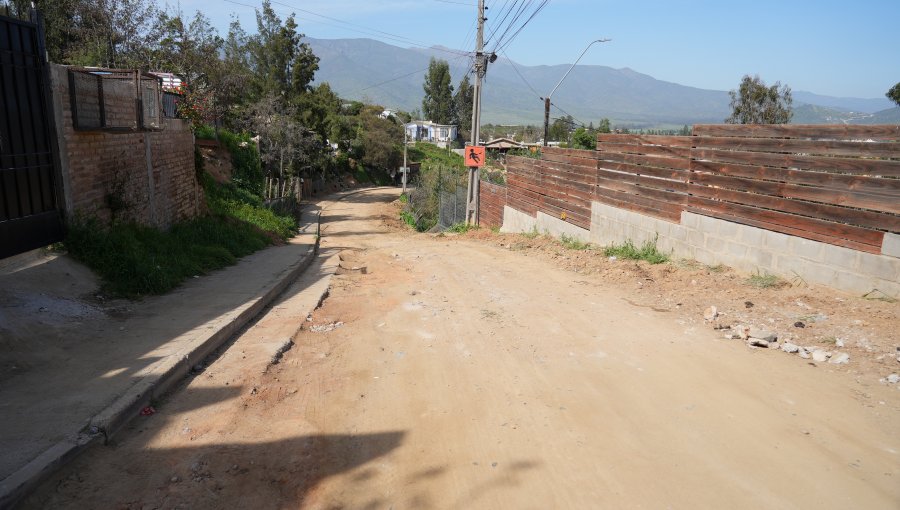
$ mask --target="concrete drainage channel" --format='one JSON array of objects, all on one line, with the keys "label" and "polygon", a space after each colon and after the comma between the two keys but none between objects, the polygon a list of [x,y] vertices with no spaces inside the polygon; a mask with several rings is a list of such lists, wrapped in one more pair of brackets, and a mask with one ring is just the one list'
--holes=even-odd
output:
[{"label": "concrete drainage channel", "polygon": [[[187,352],[170,356],[159,364],[153,374],[149,375],[130,388],[126,393],[85,423],[81,430],[70,434],[0,482],[0,509],[11,508],[47,478],[91,446],[105,444],[153,401],[164,396],[218,350],[225,346],[284,293],[314,261],[318,255],[321,236],[321,218],[323,207],[315,209],[315,220],[300,232],[309,235],[309,227],[315,225],[315,241],[299,261],[289,270],[285,276],[231,321],[199,341]],[[270,363],[277,363],[281,357],[293,344],[289,339],[272,354]],[[354,190],[341,193],[332,203],[368,190]],[[321,305],[329,292],[326,284],[316,300],[317,306]]]}]

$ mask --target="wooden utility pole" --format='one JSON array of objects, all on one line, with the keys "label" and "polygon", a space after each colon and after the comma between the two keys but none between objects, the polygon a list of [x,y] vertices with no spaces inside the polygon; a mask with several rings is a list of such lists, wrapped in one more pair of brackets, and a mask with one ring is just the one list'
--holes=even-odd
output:
[{"label": "wooden utility pole", "polygon": [[[477,41],[474,67],[476,78],[473,90],[473,111],[471,131],[471,146],[479,146],[480,130],[481,102],[481,91],[482,83],[487,67],[487,59],[484,54],[483,45],[484,22],[486,19],[484,15],[485,9],[484,0],[478,0],[478,22]],[[469,167],[467,195],[466,222],[471,225],[477,225],[479,220],[479,207],[478,200],[480,188],[480,173],[478,167]]]}]

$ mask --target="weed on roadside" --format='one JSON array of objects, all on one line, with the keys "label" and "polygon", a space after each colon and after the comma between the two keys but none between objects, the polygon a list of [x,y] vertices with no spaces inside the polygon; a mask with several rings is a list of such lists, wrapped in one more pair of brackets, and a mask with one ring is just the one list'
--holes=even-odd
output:
[{"label": "weed on roadside", "polygon": [[657,247],[657,243],[656,239],[643,243],[640,248],[636,247],[630,239],[621,244],[614,244],[604,248],[604,256],[614,256],[621,259],[634,260],[643,260],[651,264],[658,264],[668,262],[670,258],[667,254],[660,252]]},{"label": "weed on roadside", "polygon": [[537,238],[540,234],[536,226],[534,227],[533,227],[531,231],[521,233],[521,235],[527,239],[533,239]]},{"label": "weed on roadside", "polygon": [[763,273],[758,271],[749,277],[746,283],[751,286],[762,289],[771,288],[778,288],[784,286],[785,282],[780,278],[767,272]]},{"label": "weed on roadside", "polygon": [[448,232],[457,233],[461,233],[459,234],[465,233],[471,230],[477,229],[477,226],[471,225],[464,222],[460,222],[455,224],[454,224],[447,229]]},{"label": "weed on roadside", "polygon": [[562,234],[560,237],[560,243],[568,249],[577,250],[585,250],[591,247],[590,243],[585,242],[573,236],[569,236],[566,234]]}]

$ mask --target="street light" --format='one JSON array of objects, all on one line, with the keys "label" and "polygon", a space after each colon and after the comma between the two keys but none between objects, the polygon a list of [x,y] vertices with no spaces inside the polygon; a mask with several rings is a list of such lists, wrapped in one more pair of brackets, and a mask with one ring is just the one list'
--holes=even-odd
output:
[{"label": "street light", "polygon": [[611,41],[611,39],[597,39],[588,44],[588,45],[581,54],[563,76],[550,93],[544,100],[544,140],[543,145],[548,146],[549,126],[549,120],[551,101],[551,97],[568,75],[586,53],[591,46],[596,43],[601,43]]}]

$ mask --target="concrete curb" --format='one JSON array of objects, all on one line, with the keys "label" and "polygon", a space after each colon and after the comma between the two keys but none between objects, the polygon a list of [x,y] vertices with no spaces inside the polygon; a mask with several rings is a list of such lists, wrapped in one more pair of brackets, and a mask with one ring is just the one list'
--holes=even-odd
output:
[{"label": "concrete curb", "polygon": [[[315,222],[315,240],[300,260],[295,263],[277,283],[230,321],[178,355],[169,356],[153,369],[153,373],[143,378],[110,405],[93,417],[81,431],[72,434],[43,452],[24,466],[0,482],[0,509],[11,508],[53,473],[92,445],[105,443],[119,431],[154,399],[163,395],[183,379],[197,363],[201,361],[231,338],[268,306],[295,281],[312,263],[318,254],[321,225],[321,208],[317,208]],[[338,201],[361,190],[341,194],[333,201]]]}]

